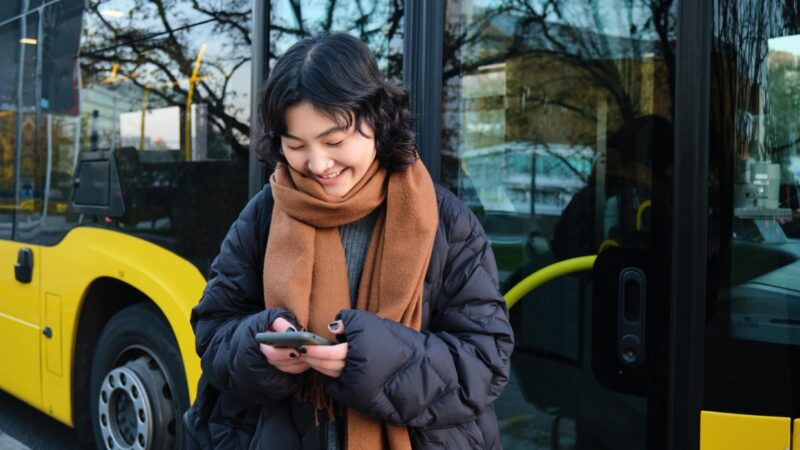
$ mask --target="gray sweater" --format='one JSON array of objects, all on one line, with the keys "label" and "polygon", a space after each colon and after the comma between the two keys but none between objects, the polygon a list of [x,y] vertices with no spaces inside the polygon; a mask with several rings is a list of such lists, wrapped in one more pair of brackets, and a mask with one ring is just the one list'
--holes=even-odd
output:
[{"label": "gray sweater", "polygon": [[368,250],[373,228],[377,218],[377,209],[364,217],[354,222],[339,227],[339,232],[343,244],[345,255],[351,306],[355,309],[358,293],[358,289],[365,258]]}]

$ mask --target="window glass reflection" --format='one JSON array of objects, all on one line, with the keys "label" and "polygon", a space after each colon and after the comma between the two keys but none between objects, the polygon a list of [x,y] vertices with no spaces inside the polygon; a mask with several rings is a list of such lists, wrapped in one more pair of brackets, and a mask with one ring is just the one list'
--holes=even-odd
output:
[{"label": "window glass reflection", "polygon": [[41,206],[42,186],[39,180],[43,179],[42,167],[40,166],[36,149],[39,144],[37,105],[40,101],[37,83],[41,73],[39,46],[39,13],[33,12],[28,14],[21,19],[22,25],[20,36],[20,76],[18,106],[18,127],[16,131],[17,139],[15,177],[15,193],[13,231],[15,239],[25,241],[35,241],[38,230],[38,222]]},{"label": "window glass reflection", "polygon": [[[46,71],[42,83],[42,119],[38,125],[41,141],[36,150],[50,171],[40,177],[47,188],[42,226],[42,240],[46,245],[58,242],[70,229],[78,225],[99,226],[133,234],[170,249],[195,264],[204,275],[228,227],[246,202],[250,124],[250,2],[186,1],[156,1],[145,4],[126,0],[100,1],[64,0],[44,7],[45,21],[43,32]],[[118,185],[110,184],[111,199],[120,198],[124,207],[115,212],[77,208],[69,203],[77,166],[94,154],[110,159],[118,177]],[[208,205],[213,205],[213,215],[207,212]]]},{"label": "window glass reflection", "polygon": [[[671,2],[598,0],[586,1],[451,0],[446,3],[441,181],[465,201],[482,222],[494,250],[504,292],[535,271],[561,260],[596,254],[613,247],[663,254],[668,250],[673,136],[672,122],[674,79],[675,5]],[[600,375],[593,361],[593,337],[611,327],[596,330],[591,309],[607,299],[592,300],[592,273],[586,272],[554,280],[524,297],[510,310],[516,338],[512,383],[496,404],[505,448],[657,449],[664,445],[665,402],[654,393],[661,380],[649,379],[652,388],[647,395],[615,388]],[[660,274],[651,281],[658,290],[670,278],[667,258],[652,264]],[[666,324],[665,307],[652,307],[651,315]],[[668,298],[652,298],[654,304],[667,305]]]},{"label": "window glass reflection", "polygon": [[718,248],[712,281],[722,278],[708,307],[710,320],[706,354],[706,403],[708,409],[777,416],[797,416],[800,411],[787,392],[798,391],[800,377],[796,365],[800,342],[799,278],[800,260],[800,205],[797,201],[800,165],[798,116],[800,107],[800,10],[795,2],[768,1],[757,3],[733,0],[716,0],[714,4],[714,23],[712,43],[711,122],[710,241]]},{"label": "window glass reflection", "polygon": [[25,0],[7,0],[0,5],[0,21],[4,21],[15,17],[23,12]]},{"label": "window glass reflection", "polygon": [[278,0],[271,2],[270,45],[270,64],[300,38],[326,31],[346,32],[358,37],[366,43],[377,59],[379,67],[390,79],[400,82],[402,74],[404,0],[337,1],[333,0]]},{"label": "window glass reflection", "polygon": [[19,54],[21,47],[20,39],[21,23],[18,19],[0,26],[0,163],[4,169],[0,173],[0,238],[8,239],[12,237],[12,229],[16,204],[15,174],[14,170],[16,158],[15,154],[17,146],[16,126],[18,119],[19,65]]}]

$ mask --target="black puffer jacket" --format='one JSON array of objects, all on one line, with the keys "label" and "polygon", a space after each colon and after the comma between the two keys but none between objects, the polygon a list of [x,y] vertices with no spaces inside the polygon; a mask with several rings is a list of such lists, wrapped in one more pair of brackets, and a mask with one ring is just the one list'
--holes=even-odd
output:
[{"label": "black puffer jacket", "polygon": [[[493,404],[507,382],[513,339],[505,304],[499,292],[495,260],[483,231],[475,216],[451,193],[437,185],[436,189],[440,219],[430,264],[425,280],[422,332],[418,332],[365,311],[344,310],[339,314],[344,324],[349,349],[345,367],[338,379],[329,379],[325,388],[337,402],[389,423],[407,426],[414,449],[501,449],[498,426]],[[183,420],[201,447],[285,450],[323,448],[310,406],[294,399],[304,377],[285,373],[268,365],[253,337],[280,316],[296,322],[290,311],[264,308],[262,282],[263,261],[273,201],[268,185],[248,203],[230,230],[212,267],[212,275],[199,305],[194,308],[191,319],[196,335],[197,352],[201,356],[203,373],[195,404]]]}]

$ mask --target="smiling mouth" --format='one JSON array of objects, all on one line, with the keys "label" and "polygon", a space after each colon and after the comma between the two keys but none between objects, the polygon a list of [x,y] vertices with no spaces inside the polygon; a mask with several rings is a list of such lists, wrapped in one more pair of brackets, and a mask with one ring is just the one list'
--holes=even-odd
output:
[{"label": "smiling mouth", "polygon": [[325,186],[331,186],[337,183],[342,174],[346,172],[347,168],[345,168],[333,173],[326,175],[314,175],[317,182]]},{"label": "smiling mouth", "polygon": [[338,177],[344,169],[341,170],[336,172],[332,174],[322,176],[318,176],[319,178],[326,179],[332,179]]}]

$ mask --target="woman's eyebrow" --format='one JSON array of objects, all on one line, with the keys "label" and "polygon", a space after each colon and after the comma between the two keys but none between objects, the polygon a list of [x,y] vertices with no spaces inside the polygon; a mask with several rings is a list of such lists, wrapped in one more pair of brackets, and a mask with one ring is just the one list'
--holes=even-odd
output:
[{"label": "woman's eyebrow", "polygon": [[291,133],[285,132],[287,133],[282,133],[281,136],[284,137],[296,140],[298,140],[303,141],[300,138],[290,134]]},{"label": "woman's eyebrow", "polygon": [[[321,138],[337,132],[347,131],[347,128],[343,126],[335,126],[326,130],[315,137],[315,139]],[[282,137],[298,140],[302,141],[302,139],[291,134],[287,132],[282,134]]]},{"label": "woman's eyebrow", "polygon": [[319,138],[327,136],[334,133],[342,131],[346,131],[346,127],[342,126],[334,126],[316,136],[316,138]]}]

